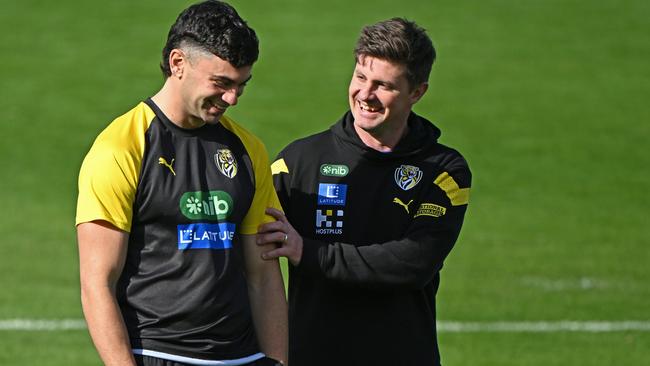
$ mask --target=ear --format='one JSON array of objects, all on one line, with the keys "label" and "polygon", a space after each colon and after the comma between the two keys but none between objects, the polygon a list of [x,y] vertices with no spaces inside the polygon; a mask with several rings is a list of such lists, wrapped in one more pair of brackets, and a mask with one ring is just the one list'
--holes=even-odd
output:
[{"label": "ear", "polygon": [[170,67],[171,73],[171,77],[180,79],[183,75],[184,69],[188,61],[186,54],[182,50],[178,49],[172,49],[169,55],[169,60],[168,60]]},{"label": "ear", "polygon": [[416,104],[420,99],[426,92],[428,89],[428,84],[429,83],[425,82],[419,85],[413,90],[410,93],[410,97],[409,95],[412,104]]}]

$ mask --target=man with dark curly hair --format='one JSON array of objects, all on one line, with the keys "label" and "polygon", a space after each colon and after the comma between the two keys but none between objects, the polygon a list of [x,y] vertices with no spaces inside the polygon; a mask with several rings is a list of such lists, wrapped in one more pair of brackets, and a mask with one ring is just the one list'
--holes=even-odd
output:
[{"label": "man with dark curly hair", "polygon": [[287,359],[287,306],[278,261],[263,261],[255,237],[258,226],[274,219],[264,214],[265,206],[280,207],[272,182],[267,153],[261,141],[224,114],[228,108],[236,104],[252,74],[252,67],[258,56],[258,40],[255,33],[229,4],[218,1],[205,1],[183,10],[170,30],[160,66],[166,80],[159,92],[116,119],[98,136],[83,162],[79,177],[79,194],[76,219],[79,249],[82,306],[92,339],[105,365],[177,366],[182,365],[275,365]]}]

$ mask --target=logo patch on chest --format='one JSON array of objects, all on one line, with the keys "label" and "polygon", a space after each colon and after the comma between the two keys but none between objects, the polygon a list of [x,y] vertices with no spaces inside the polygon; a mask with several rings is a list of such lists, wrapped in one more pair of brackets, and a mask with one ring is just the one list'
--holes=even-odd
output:
[{"label": "logo patch on chest", "polygon": [[168,168],[171,173],[175,176],[176,174],[173,168],[174,158],[171,159],[171,162],[167,162],[167,161],[163,156],[159,157],[158,162],[159,164]]},{"label": "logo patch on chest", "polygon": [[410,213],[409,209],[409,205],[414,201],[412,199],[407,202],[409,203],[405,203],[400,199],[396,197],[395,197],[392,202],[397,204],[401,206],[405,209],[407,213]]},{"label": "logo patch on chest", "polygon": [[316,234],[326,235],[337,234],[339,235],[342,234],[344,210],[322,209],[316,209]]},{"label": "logo patch on chest", "polygon": [[446,214],[446,208],[442,206],[436,204],[430,203],[422,203],[414,216],[415,217],[423,216],[440,217]]},{"label": "logo patch on chest", "polygon": [[238,171],[238,167],[237,162],[232,152],[228,149],[218,149],[216,154],[214,156],[214,160],[218,170],[225,176],[229,178],[234,178]]},{"label": "logo patch on chest", "polygon": [[204,223],[191,223],[193,224],[177,225],[178,235],[178,250],[199,249],[225,249],[232,248],[232,245],[235,233],[235,224],[231,223],[220,223],[216,224]]},{"label": "logo patch on chest", "polygon": [[409,190],[417,185],[420,181],[423,175],[423,173],[419,168],[415,166],[406,165],[402,165],[395,170],[394,176],[396,184],[403,190]]},{"label": "logo patch on chest", "polygon": [[221,191],[215,191],[203,192],[200,191],[196,192],[187,192],[182,195],[179,204],[181,213],[189,219],[194,220],[205,220],[203,219],[220,220],[227,219],[232,212],[234,206],[232,198],[227,192]]},{"label": "logo patch on chest", "polygon": [[347,185],[345,184],[319,183],[318,192],[318,196],[317,205],[331,205],[344,206],[346,203]]},{"label": "logo patch on chest", "polygon": [[346,165],[338,164],[322,164],[320,167],[320,171],[321,175],[327,176],[338,177],[344,177],[349,173],[350,169]]}]

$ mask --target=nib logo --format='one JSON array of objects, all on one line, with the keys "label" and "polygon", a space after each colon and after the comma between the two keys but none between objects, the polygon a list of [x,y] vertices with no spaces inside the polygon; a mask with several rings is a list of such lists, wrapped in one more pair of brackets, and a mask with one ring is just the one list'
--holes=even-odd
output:
[{"label": "nib logo", "polygon": [[349,169],[346,165],[324,164],[320,166],[320,171],[322,175],[327,176],[341,177],[345,176],[349,173]]},{"label": "nib logo", "polygon": [[217,220],[222,220],[228,218],[232,212],[233,207],[233,201],[231,197],[227,192],[221,191],[216,191],[202,192],[187,192],[182,195],[179,204],[181,212],[188,218],[194,220],[202,220],[206,219]]}]

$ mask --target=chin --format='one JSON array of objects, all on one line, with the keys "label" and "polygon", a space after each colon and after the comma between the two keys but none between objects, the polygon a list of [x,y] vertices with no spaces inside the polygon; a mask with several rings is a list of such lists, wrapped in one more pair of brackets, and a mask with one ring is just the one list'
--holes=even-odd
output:
[{"label": "chin", "polygon": [[360,129],[370,134],[374,134],[378,131],[380,131],[380,128],[381,124],[373,122],[374,123],[369,123],[366,121],[355,121],[355,126]]},{"label": "chin", "polygon": [[370,131],[376,128],[381,124],[383,120],[383,116],[376,116],[372,118],[365,117],[357,113],[353,113],[355,123],[358,127],[363,129],[367,131]]},{"label": "chin", "polygon": [[204,120],[205,123],[210,124],[215,124],[219,123],[220,119],[223,115],[223,113],[218,113],[220,114],[211,114],[204,116],[203,120]]}]

